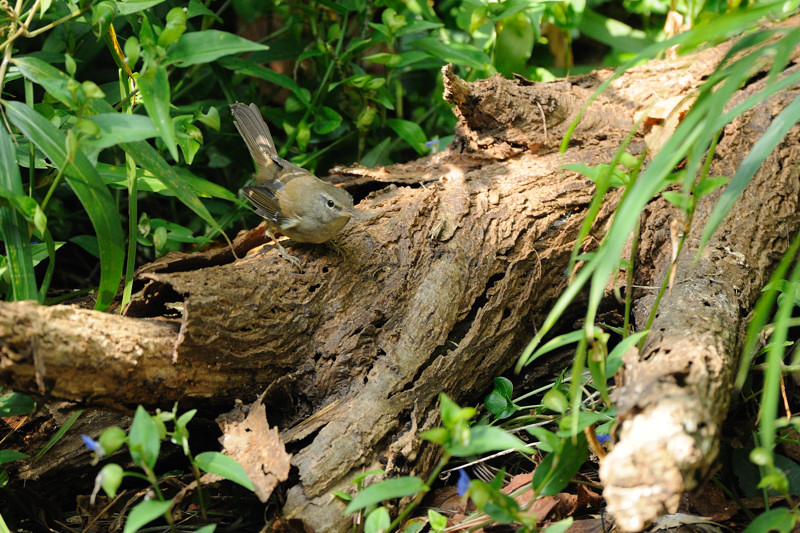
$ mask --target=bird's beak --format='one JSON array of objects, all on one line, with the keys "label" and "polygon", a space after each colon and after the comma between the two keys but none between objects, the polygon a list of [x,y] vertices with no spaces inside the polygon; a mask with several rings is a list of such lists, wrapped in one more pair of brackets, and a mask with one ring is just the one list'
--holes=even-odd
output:
[{"label": "bird's beak", "polygon": [[361,220],[361,218],[354,208],[350,208],[346,211],[356,220]]}]

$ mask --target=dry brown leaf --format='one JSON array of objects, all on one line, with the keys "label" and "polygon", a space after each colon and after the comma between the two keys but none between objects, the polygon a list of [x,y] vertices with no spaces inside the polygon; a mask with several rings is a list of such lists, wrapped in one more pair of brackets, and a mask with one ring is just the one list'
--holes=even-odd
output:
[{"label": "dry brown leaf", "polygon": [[284,444],[279,436],[277,427],[270,429],[266,416],[266,411],[261,397],[250,406],[248,414],[243,419],[235,414],[222,415],[217,420],[224,434],[220,439],[223,446],[223,453],[237,460],[243,467],[255,487],[255,492],[261,501],[265,502],[279,482],[287,479],[290,467],[291,454],[286,453]]}]

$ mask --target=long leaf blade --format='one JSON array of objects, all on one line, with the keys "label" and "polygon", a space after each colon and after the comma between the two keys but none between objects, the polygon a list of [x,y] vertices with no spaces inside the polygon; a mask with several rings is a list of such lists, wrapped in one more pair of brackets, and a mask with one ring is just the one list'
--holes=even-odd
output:
[{"label": "long leaf blade", "polygon": [[733,178],[721,195],[711,214],[705,227],[701,244],[701,248],[707,243],[711,236],[728,214],[736,201],[741,195],[747,185],[766,159],[780,142],[784,139],[789,130],[800,120],[800,96],[798,96],[775,118],[762,136],[758,139],[742,162]]},{"label": "long leaf blade", "polygon": [[114,296],[121,281],[124,255],[123,245],[124,241],[121,222],[116,205],[108,189],[84,154],[79,149],[74,155],[73,161],[68,161],[64,135],[36,111],[19,102],[6,102],[6,109],[10,121],[29,139],[59,168],[64,168],[66,179],[86,211],[100,243],[101,276],[95,308],[101,310],[107,308]]},{"label": "long leaf blade", "polygon": [[138,84],[143,103],[159,134],[166,145],[174,160],[178,162],[177,140],[174,124],[170,116],[170,88],[166,70],[162,65],[151,62],[142,70],[138,79]]},{"label": "long leaf blade", "polygon": [[126,152],[132,156],[136,164],[147,170],[163,183],[176,197],[218,232],[223,233],[222,229],[193,190],[174,168],[168,164],[155,149],[146,142],[141,141],[134,143],[124,143],[120,145]]},{"label": "long leaf blade", "polygon": [[[25,300],[38,299],[38,295],[33,265],[32,251],[27,222],[21,213],[17,212],[11,204],[0,208],[0,227],[6,250],[14,300]],[[4,127],[0,126],[0,185],[16,195],[23,195],[23,188],[12,142],[8,133]]]},{"label": "long leaf blade", "polygon": [[247,52],[268,50],[269,47],[224,31],[214,30],[207,30],[183,34],[168,51],[167,59],[169,63],[175,63],[182,68],[197,64],[210,62],[224,56]]}]

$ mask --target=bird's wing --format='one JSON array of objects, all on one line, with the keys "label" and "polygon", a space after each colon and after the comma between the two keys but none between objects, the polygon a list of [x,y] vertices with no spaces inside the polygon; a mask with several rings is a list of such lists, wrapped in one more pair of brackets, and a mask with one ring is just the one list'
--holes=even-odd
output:
[{"label": "bird's wing", "polygon": [[280,226],[284,221],[285,217],[282,215],[276,194],[277,190],[283,187],[282,182],[279,181],[259,186],[249,186],[242,189],[245,195],[254,206],[256,213],[268,220]]},{"label": "bird's wing", "polygon": [[234,119],[234,124],[245,142],[251,155],[255,161],[259,170],[255,181],[262,182],[277,178],[280,165],[276,168],[276,163],[272,158],[277,156],[275,145],[268,128],[257,106],[252,103],[248,106],[241,103],[235,103],[230,106]]},{"label": "bird's wing", "polygon": [[278,179],[285,184],[294,179],[300,177],[312,176],[316,179],[312,173],[305,169],[289,161],[277,156],[270,156],[270,158],[273,162],[280,169],[278,173]]}]

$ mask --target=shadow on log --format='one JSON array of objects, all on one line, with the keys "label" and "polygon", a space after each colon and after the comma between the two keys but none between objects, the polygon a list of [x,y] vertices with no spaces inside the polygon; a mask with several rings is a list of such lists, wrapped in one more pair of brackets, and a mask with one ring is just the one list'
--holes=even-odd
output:
[{"label": "shadow on log", "polygon": [[[263,392],[268,419],[293,453],[294,483],[288,489],[284,514],[313,531],[345,531],[348,524],[330,490],[350,490],[350,479],[363,470],[381,466],[391,475],[429,472],[438,451],[418,440],[418,433],[437,424],[436,397],[442,390],[460,403],[478,402],[496,377],[509,369],[565,285],[569,255],[595,186],[583,176],[560,168],[563,163],[599,164],[610,161],[638,115],[657,101],[686,96],[712,71],[726,46],[673,62],[655,61],[627,72],[589,106],[564,155],[556,153],[565,131],[588,97],[611,71],[545,84],[495,78],[467,84],[444,68],[446,95],[459,118],[455,141],[446,151],[411,163],[373,170],[339,169],[333,179],[357,193],[368,186],[373,190],[355,206],[361,219],[344,230],[336,250],[317,245],[289,245],[303,266],[298,270],[270,247],[237,260],[225,249],[190,255],[174,254],[140,269],[137,276],[139,291],[123,317],[66,306],[40,307],[28,302],[0,304],[0,382],[15,389],[118,409],[138,405],[196,407],[215,414],[231,408],[236,398],[250,403]],[[746,202],[693,266],[693,246],[684,254],[673,293],[665,299],[643,355],[629,354],[625,382],[617,394],[621,422],[620,441],[601,467],[610,509],[625,530],[641,529],[648,520],[677,506],[677,498],[707,473],[718,448],[719,430],[731,392],[730,379],[743,322],[767,274],[797,228],[798,175],[794,169],[798,131],[795,127],[745,195]],[[670,259],[669,226],[680,215],[663,200],[654,200],[644,215],[636,276],[639,286],[659,285]],[[727,129],[711,173],[731,176],[755,139],[752,130],[761,128],[796,95],[786,91]],[[610,192],[585,248],[591,250],[602,237],[621,193]],[[638,435],[666,417],[681,417],[660,447]],[[237,236],[235,247],[239,255],[263,241],[261,228]],[[642,325],[653,299],[652,290],[640,291],[635,321]],[[560,371],[566,363],[539,361],[525,372],[542,376]],[[562,327],[570,330],[582,312],[578,301]],[[637,136],[627,151],[641,154],[645,141]],[[647,494],[655,494],[644,511],[633,507]],[[676,457],[675,441],[692,457]],[[694,225],[702,227],[702,211]]]}]

